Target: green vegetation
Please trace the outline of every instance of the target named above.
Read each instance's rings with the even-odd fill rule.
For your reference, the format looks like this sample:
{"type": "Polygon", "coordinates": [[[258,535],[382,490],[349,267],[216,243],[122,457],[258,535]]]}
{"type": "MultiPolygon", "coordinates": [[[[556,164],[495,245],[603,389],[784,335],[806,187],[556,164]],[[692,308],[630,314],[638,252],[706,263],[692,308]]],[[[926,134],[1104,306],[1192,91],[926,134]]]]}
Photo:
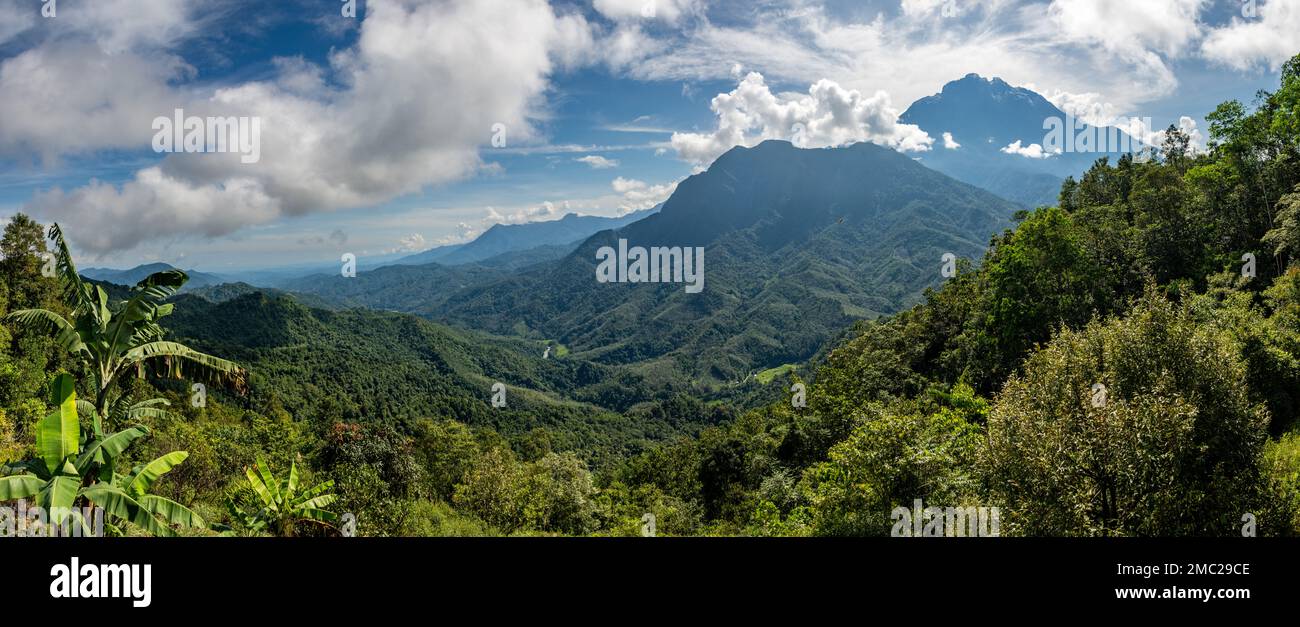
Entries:
{"type": "Polygon", "coordinates": [[[66,307],[71,310],[71,322],[55,311],[39,308],[14,310],[5,317],[23,327],[52,335],[57,345],[85,363],[95,384],[95,436],[102,436],[104,422],[116,404],[126,402],[127,396],[119,391],[122,380],[130,374],[143,374],[146,369],[157,375],[175,378],[199,376],[242,387],[245,373],[234,363],[195,351],[182,344],[164,340],[160,320],[173,312],[174,304],[160,304],[183,286],[188,279],[184,272],[172,270],[155,273],[141,280],[132,290],[129,298],[111,306],[108,294],[103,287],[86,282],[78,275],[58,224],[50,227],[50,237],[56,244],[57,273],[66,307]]]}
{"type": "Polygon", "coordinates": [[[797,370],[798,364],[785,364],[777,367],[765,370],[755,375],[756,381],[762,385],[769,385],[774,379],[784,376],[797,370]]]}
{"type": "MultiPolygon", "coordinates": [[[[897,506],[999,507],[1003,535],[1236,536],[1253,515],[1261,535],[1300,535],[1300,72],[1299,56],[1285,67],[1282,87],[1252,107],[1227,102],[1210,115],[1211,144],[1200,153],[1174,128],[1155,159],[1100,159],[1082,178],[1063,183],[1058,205],[1020,213],[1013,228],[995,236],[978,267],[969,263],[909,309],[833,331],[833,321],[886,310],[829,288],[840,279],[878,286],[889,277],[852,277],[853,264],[835,265],[835,279],[795,249],[809,244],[846,255],[862,242],[849,235],[776,242],[778,228],[710,224],[730,243],[709,259],[721,288],[691,302],[676,295],[610,308],[623,291],[548,296],[531,312],[520,309],[535,293],[521,288],[484,326],[507,337],[456,329],[402,313],[309,308],[287,295],[238,289],[217,300],[181,293],[184,273],[153,275],[129,291],[78,279],[56,230],[59,279],[42,276],[43,229],[22,215],[6,226],[1,252],[0,395],[0,501],[26,497],[53,506],[93,503],[106,508],[117,532],[337,535],[329,521],[353,513],[359,535],[639,535],[649,513],[659,535],[887,535],[897,506]],[[716,383],[751,378],[764,365],[743,405],[711,396],[716,383]],[[93,397],[93,429],[81,429],[75,380],[93,397]],[[544,359],[538,344],[550,336],[575,349],[565,359],[544,359]],[[594,311],[609,314],[581,332],[550,332],[594,311]],[[790,271],[732,277],[727,272],[784,263],[790,271]],[[218,383],[199,404],[189,386],[198,378],[218,383]],[[508,386],[507,407],[490,405],[495,382],[508,386]],[[659,388],[687,370],[709,379],[659,388]],[[726,290],[768,276],[774,288],[726,290]],[[797,304],[820,313],[786,321],[797,304]]],[[[478,292],[440,301],[468,319],[488,298],[478,292]]],[[[723,162],[735,176],[776,177],[723,162]]],[[[921,289],[920,281],[899,283],[895,296],[921,289]]],[[[842,224],[831,215],[822,230],[842,224]]]]}
{"type": "Polygon", "coordinates": [[[185,452],[174,453],[135,468],[128,476],[113,474],[113,464],[133,442],[148,435],[148,429],[137,427],[115,433],[82,438],[73,381],[70,375],[63,374],[52,380],[50,392],[54,411],[36,425],[35,435],[38,457],[28,462],[7,467],[0,481],[0,501],[31,498],[49,514],[51,523],[56,525],[75,524],[87,535],[93,531],[79,509],[84,506],[100,507],[110,516],[122,523],[129,523],[153,535],[172,535],[171,524],[199,527],[204,525],[202,518],[184,506],[163,497],[147,494],[149,488],[157,478],[185,459],[185,452]]]}
{"type": "Polygon", "coordinates": [[[333,481],[327,481],[299,492],[299,477],[296,461],[291,463],[288,475],[283,481],[276,480],[266,461],[259,456],[254,468],[245,468],[248,485],[260,500],[260,510],[249,512],[242,510],[231,501],[226,502],[231,516],[244,527],[254,532],[261,532],[271,528],[278,536],[293,537],[296,524],[303,522],[327,524],[338,519],[336,515],[324,509],[334,502],[337,497],[329,492],[333,487],[333,481]]]}

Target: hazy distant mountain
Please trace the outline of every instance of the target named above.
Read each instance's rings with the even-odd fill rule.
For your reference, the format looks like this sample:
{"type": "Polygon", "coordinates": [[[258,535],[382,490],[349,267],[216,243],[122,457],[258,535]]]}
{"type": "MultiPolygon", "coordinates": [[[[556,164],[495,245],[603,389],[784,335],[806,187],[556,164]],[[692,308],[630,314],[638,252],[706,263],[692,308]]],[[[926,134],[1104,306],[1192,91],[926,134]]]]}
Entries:
{"type": "Polygon", "coordinates": [[[617,217],[580,216],[576,214],[568,214],[558,220],[513,225],[497,224],[473,241],[468,243],[436,248],[400,259],[392,263],[403,265],[421,265],[434,262],[444,265],[458,265],[478,262],[509,253],[526,251],[544,246],[560,246],[577,243],[600,231],[620,228],[653,214],[663,206],[659,206],[617,217]]]}
{"type": "MultiPolygon", "coordinates": [[[[105,268],[89,268],[79,270],[79,274],[87,278],[119,285],[132,286],[152,274],[163,271],[178,269],[166,263],[151,263],[124,270],[105,268]]],[[[186,290],[195,289],[224,283],[228,280],[218,275],[189,270],[184,270],[190,279],[185,286],[186,290]]]]}
{"type": "MultiPolygon", "coordinates": [[[[1099,158],[1109,155],[1113,163],[1123,152],[1067,152],[1044,158],[1034,158],[1003,151],[1018,140],[1023,150],[1035,145],[1047,148],[1045,121],[1054,118],[1065,121],[1068,115],[1041,95],[1027,89],[1011,86],[999,78],[987,79],[973,73],[944,85],[941,93],[918,100],[899,118],[903,122],[917,125],[936,140],[932,150],[921,155],[921,163],[957,179],[983,188],[1029,207],[1056,202],[1062,180],[1067,176],[1079,176],[1099,158]],[[949,133],[960,147],[953,149],[945,147],[944,133],[949,133]]],[[[1130,139],[1126,133],[1110,128],[1095,129],[1081,123],[1074,133],[1115,133],[1114,138],[1126,141],[1130,139]]]]}
{"type": "Polygon", "coordinates": [[[983,253],[990,236],[1007,226],[1017,207],[987,192],[952,179],[894,151],[871,144],[824,150],[800,150],[785,142],[772,142],[727,152],[706,171],[684,181],[658,214],[588,239],[564,259],[493,277],[486,267],[470,278],[462,269],[436,265],[386,269],[303,288],[357,304],[416,312],[463,326],[500,333],[554,339],[572,349],[575,357],[611,364],[633,364],[658,387],[691,380],[710,387],[741,380],[756,370],[807,359],[829,338],[857,320],[897,311],[917,301],[925,288],[939,284],[943,253],[972,258],[983,253]],[[596,248],[616,245],[621,237],[634,246],[705,246],[705,287],[701,294],[686,294],[683,284],[625,284],[596,282],[596,248]],[[446,286],[463,281],[464,288],[430,294],[426,286],[446,286]],[[416,287],[397,299],[392,289],[401,285],[416,287]]]}

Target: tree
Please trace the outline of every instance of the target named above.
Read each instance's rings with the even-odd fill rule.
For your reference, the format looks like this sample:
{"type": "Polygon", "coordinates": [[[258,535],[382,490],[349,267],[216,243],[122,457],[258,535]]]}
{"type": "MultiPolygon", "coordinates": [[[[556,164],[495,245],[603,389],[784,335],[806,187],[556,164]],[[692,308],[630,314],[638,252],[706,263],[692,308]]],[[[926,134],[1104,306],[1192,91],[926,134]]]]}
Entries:
{"type": "Polygon", "coordinates": [[[168,523],[199,527],[205,524],[202,518],[184,506],[165,498],[147,494],[149,487],[163,474],[183,461],[187,453],[175,452],[138,467],[128,476],[112,475],[112,461],[121,455],[131,443],[148,435],[148,429],[135,427],[103,437],[95,436],[82,440],[72,376],[64,374],[55,378],[51,385],[51,401],[57,408],[37,425],[36,436],[37,458],[6,470],[21,472],[0,478],[0,501],[35,497],[37,502],[50,515],[52,524],[63,525],[72,517],[78,526],[88,523],[72,509],[81,504],[101,507],[111,517],[134,524],[155,536],[171,536],[173,532],[168,523]]]}
{"type": "Polygon", "coordinates": [[[7,294],[9,302],[25,307],[48,306],[47,298],[53,283],[53,278],[45,276],[42,271],[48,253],[42,226],[23,213],[19,213],[13,217],[5,227],[0,243],[0,274],[3,278],[3,291],[7,294]]]}
{"type": "Polygon", "coordinates": [[[590,531],[594,521],[594,489],[592,479],[585,463],[572,453],[549,453],[535,463],[529,465],[524,491],[528,496],[524,510],[524,517],[529,527],[575,535],[583,535],[590,531]]]}
{"type": "Polygon", "coordinates": [[[508,533],[519,529],[523,526],[522,505],[522,496],[519,492],[520,478],[520,468],[512,453],[504,447],[493,447],[480,456],[455,489],[453,501],[456,506],[468,510],[487,523],[508,533]]]}
{"type": "Polygon", "coordinates": [[[1083,244],[1080,228],[1071,215],[1058,208],[1045,208],[1032,213],[1016,230],[997,241],[980,273],[980,302],[959,342],[964,354],[965,370],[961,376],[985,392],[994,389],[1034,345],[1047,340],[1058,325],[1078,326],[1085,323],[1098,311],[1104,312],[1110,307],[1109,278],[1083,244]]]}
{"type": "Polygon", "coordinates": [[[416,455],[422,459],[430,491],[435,498],[450,502],[454,494],[455,487],[472,467],[478,454],[478,447],[473,433],[465,424],[453,421],[435,422],[427,419],[416,423],[416,455]]]}
{"type": "Polygon", "coordinates": [[[1223,332],[1197,324],[1188,312],[1149,292],[1125,318],[1089,324],[1084,330],[1062,330],[1049,345],[1028,359],[1021,374],[1010,379],[989,414],[987,445],[979,465],[996,502],[1004,506],[1003,531],[1033,535],[1222,535],[1236,532],[1242,514],[1258,504],[1258,460],[1266,435],[1268,412],[1249,398],[1245,369],[1236,347],[1223,332]]]}
{"type": "Polygon", "coordinates": [[[65,304],[71,311],[71,321],[49,309],[28,309],[12,312],[5,318],[53,336],[60,347],[85,361],[95,382],[94,429],[96,436],[102,435],[104,421],[121,398],[114,395],[115,388],[131,373],[142,375],[146,373],[177,378],[188,375],[208,378],[229,384],[242,392],[247,374],[237,364],[196,351],[182,344],[164,340],[165,331],[158,322],[173,312],[174,304],[161,304],[189,280],[184,272],[173,269],[153,274],[136,284],[129,300],[111,305],[104,288],[83,281],[77,272],[59,226],[50,227],[50,236],[56,243],[56,266],[65,304]]]}
{"type": "Polygon", "coordinates": [[[984,406],[969,387],[960,386],[950,395],[938,395],[952,405],[933,411],[909,411],[908,407],[888,408],[877,405],[869,407],[863,419],[848,438],[831,449],[828,461],[806,470],[801,486],[809,506],[809,516],[813,533],[820,535],[849,536],[887,535],[891,527],[890,514],[894,507],[911,507],[916,498],[941,508],[963,506],[974,499],[974,485],[969,475],[980,439],[980,428],[969,421],[982,413],[984,406]]]}
{"type": "Polygon", "coordinates": [[[1273,248],[1274,254],[1285,259],[1300,260],[1300,185],[1295,192],[1283,197],[1279,204],[1279,209],[1276,219],[1276,226],[1264,235],[1263,242],[1273,248]]]}

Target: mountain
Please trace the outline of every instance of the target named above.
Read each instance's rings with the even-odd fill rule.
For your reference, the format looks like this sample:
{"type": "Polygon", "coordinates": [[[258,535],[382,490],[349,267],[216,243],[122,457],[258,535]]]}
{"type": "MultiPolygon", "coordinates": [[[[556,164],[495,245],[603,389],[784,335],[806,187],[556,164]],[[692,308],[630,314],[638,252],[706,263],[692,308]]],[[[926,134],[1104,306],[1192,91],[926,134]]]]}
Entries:
{"type": "Polygon", "coordinates": [[[425,314],[434,314],[455,291],[504,279],[510,275],[509,271],[477,264],[458,266],[446,266],[438,263],[417,266],[403,265],[385,266],[371,271],[359,272],[356,277],[344,277],[337,273],[312,275],[284,284],[289,291],[313,295],[322,298],[336,308],[366,307],[381,310],[425,314]]]}
{"type": "Polygon", "coordinates": [[[458,265],[479,262],[509,253],[529,251],[541,247],[550,247],[575,244],[600,231],[620,228],[658,212],[662,205],[617,217],[582,216],[569,214],[558,220],[513,225],[497,224],[471,242],[437,248],[403,258],[393,263],[403,265],[421,265],[434,262],[444,265],[458,265]]]}
{"type": "Polygon", "coordinates": [[[941,258],[946,252],[971,259],[983,253],[990,236],[1008,226],[1017,207],[983,190],[952,179],[894,151],[871,144],[803,151],[786,142],[769,141],[753,148],[736,148],[722,156],[705,172],[686,179],[658,213],[615,231],[600,232],[561,260],[492,278],[485,272],[460,288],[445,289],[461,276],[437,265],[403,269],[409,274],[362,273],[345,288],[335,280],[328,287],[343,289],[353,304],[412,311],[463,327],[559,341],[576,357],[610,365],[632,366],[659,390],[716,392],[745,382],[757,371],[806,360],[828,339],[857,320],[895,312],[919,300],[924,290],[940,282],[941,258]],[[697,246],[705,248],[703,293],[687,293],[682,284],[600,283],[596,277],[596,252],[603,246],[616,246],[621,238],[633,246],[697,246]],[[393,282],[443,286],[444,291],[424,294],[425,301],[397,302],[387,293],[393,282]]]}
{"type": "MultiPolygon", "coordinates": [[[[130,269],[123,270],[104,268],[91,268],[79,270],[79,274],[84,277],[99,281],[127,286],[133,286],[150,275],[158,272],[178,269],[166,263],[143,264],[130,269]]],[[[225,278],[217,275],[200,272],[193,270],[184,270],[190,278],[184,289],[189,290],[216,285],[228,282],[225,278]]]]}
{"type": "MultiPolygon", "coordinates": [[[[1044,158],[1033,158],[1003,151],[1017,141],[1023,149],[1036,144],[1047,149],[1048,120],[1067,121],[1067,114],[1039,94],[1027,89],[1013,86],[998,78],[986,79],[976,74],[969,75],[946,84],[940,93],[917,100],[900,117],[901,122],[917,125],[937,141],[932,150],[921,157],[922,163],[959,180],[981,187],[1027,207],[1056,204],[1061,182],[1067,176],[1079,177],[1100,157],[1109,157],[1114,162],[1125,152],[1117,150],[1099,150],[1091,152],[1065,152],[1044,158]],[[958,148],[946,148],[943,139],[944,133],[950,133],[958,148]]],[[[1111,127],[1093,127],[1080,122],[1074,133],[1108,138],[1105,146],[1098,142],[1096,149],[1128,146],[1133,140],[1127,133],[1111,127]]]]}

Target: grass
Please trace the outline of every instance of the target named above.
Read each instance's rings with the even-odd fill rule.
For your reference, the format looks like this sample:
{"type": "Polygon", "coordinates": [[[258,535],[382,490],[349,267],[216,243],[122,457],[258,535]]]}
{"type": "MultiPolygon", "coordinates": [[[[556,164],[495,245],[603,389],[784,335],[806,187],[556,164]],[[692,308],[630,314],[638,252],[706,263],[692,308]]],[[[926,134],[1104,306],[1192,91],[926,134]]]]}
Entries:
{"type": "Polygon", "coordinates": [[[784,364],[784,365],[759,372],[755,377],[760,384],[765,385],[769,384],[775,379],[795,370],[799,367],[795,364],[784,364]]]}

